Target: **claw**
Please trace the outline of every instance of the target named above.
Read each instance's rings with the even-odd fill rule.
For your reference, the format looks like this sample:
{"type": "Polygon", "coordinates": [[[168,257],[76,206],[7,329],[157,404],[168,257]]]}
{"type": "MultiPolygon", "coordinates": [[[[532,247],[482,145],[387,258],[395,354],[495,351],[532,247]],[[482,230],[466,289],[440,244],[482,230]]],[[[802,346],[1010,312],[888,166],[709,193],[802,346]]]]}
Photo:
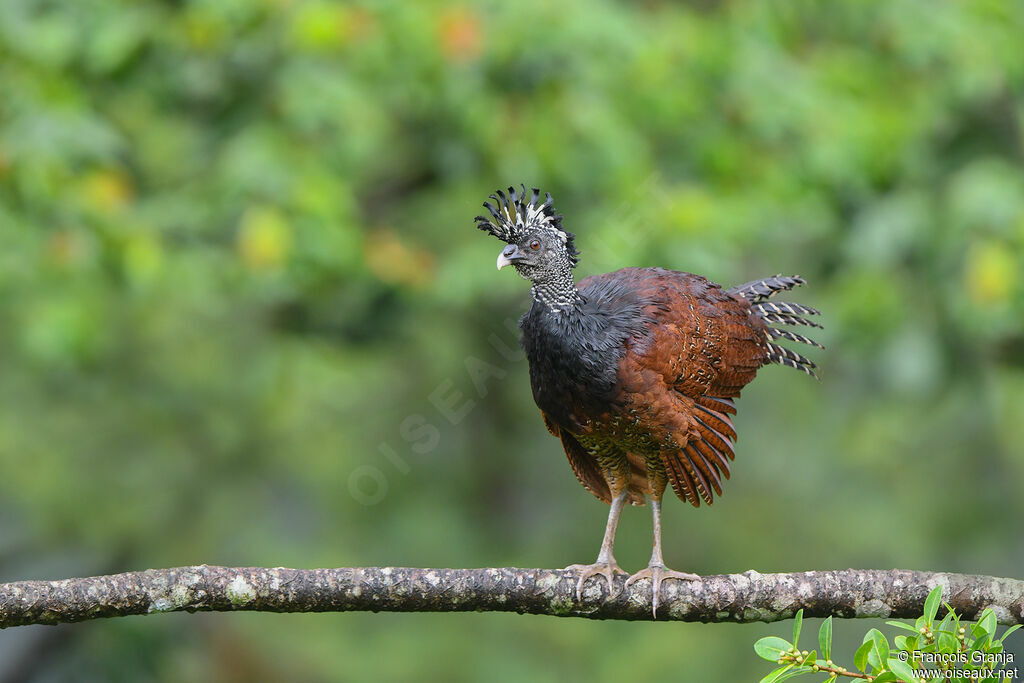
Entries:
{"type": "Polygon", "coordinates": [[[656,565],[652,564],[645,569],[639,571],[628,578],[625,584],[627,588],[633,583],[641,579],[649,579],[652,583],[652,615],[656,620],[661,585],[664,580],[669,579],[685,580],[689,581],[702,579],[699,575],[675,571],[667,568],[663,565],[656,565]]]}
{"type": "Polygon", "coordinates": [[[582,592],[586,579],[592,576],[601,575],[606,577],[608,584],[609,598],[615,594],[614,585],[614,578],[615,574],[624,574],[628,576],[628,573],[623,570],[613,560],[609,562],[596,562],[590,565],[576,564],[566,567],[565,570],[570,571],[580,571],[580,576],[577,583],[577,600],[582,603],[582,592]]]}

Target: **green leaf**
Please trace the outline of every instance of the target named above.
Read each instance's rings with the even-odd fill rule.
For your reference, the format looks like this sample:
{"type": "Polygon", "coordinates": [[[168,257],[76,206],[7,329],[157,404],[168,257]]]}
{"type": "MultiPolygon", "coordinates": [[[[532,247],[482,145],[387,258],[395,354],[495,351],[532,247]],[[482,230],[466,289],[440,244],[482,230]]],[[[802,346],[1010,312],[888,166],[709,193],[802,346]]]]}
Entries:
{"type": "Polygon", "coordinates": [[[818,639],[822,657],[827,660],[831,658],[832,632],[832,617],[830,616],[824,620],[819,629],[818,639]]]}
{"type": "Polygon", "coordinates": [[[754,651],[762,658],[772,662],[777,662],[782,654],[789,651],[793,646],[782,638],[771,636],[759,639],[754,645],[754,651]]]}
{"type": "Polygon", "coordinates": [[[903,622],[895,621],[887,621],[886,624],[895,627],[914,633],[916,635],[920,635],[920,627],[915,628],[903,622]]]}
{"type": "Polygon", "coordinates": [[[788,665],[777,668],[761,679],[760,683],[776,683],[781,675],[792,668],[794,664],[788,664],[788,665]]]}
{"type": "Polygon", "coordinates": [[[988,633],[977,624],[972,628],[971,635],[971,640],[969,644],[969,651],[986,650],[993,644],[992,638],[992,634],[988,633]]]}
{"type": "Polygon", "coordinates": [[[1005,631],[1001,638],[994,642],[999,643],[1004,642],[1007,636],[1018,629],[1022,627],[1019,623],[1016,625],[1012,626],[1005,631]]]}
{"type": "Polygon", "coordinates": [[[868,655],[873,645],[873,641],[868,640],[859,647],[854,656],[854,664],[859,670],[865,673],[869,673],[868,664],[868,655]]]}
{"type": "Polygon", "coordinates": [[[793,664],[789,664],[773,671],[761,679],[760,683],[780,683],[791,678],[809,673],[811,673],[811,669],[802,668],[798,668],[793,664]]]}
{"type": "Polygon", "coordinates": [[[892,683],[899,680],[895,674],[889,671],[884,672],[873,679],[876,683],[892,683]]]}
{"type": "Polygon", "coordinates": [[[984,630],[984,632],[994,636],[997,630],[997,621],[993,610],[991,608],[984,610],[977,624],[977,626],[984,630]]]}
{"type": "MultiPolygon", "coordinates": [[[[959,637],[960,620],[959,616],[951,605],[944,600],[943,605],[947,611],[947,618],[944,617],[943,624],[949,623],[949,629],[948,629],[955,639],[959,637]]],[[[953,647],[959,650],[959,642],[955,642],[953,647]]]]}
{"type": "Polygon", "coordinates": [[[936,646],[935,651],[942,653],[950,653],[958,651],[958,641],[955,636],[947,632],[941,632],[936,635],[936,646]]]}
{"type": "Polygon", "coordinates": [[[907,644],[907,640],[908,640],[906,636],[899,635],[894,637],[894,641],[893,642],[896,649],[904,651],[908,650],[907,644]]]}
{"type": "Polygon", "coordinates": [[[882,668],[889,655],[889,645],[884,635],[877,629],[872,629],[865,635],[865,642],[870,642],[872,646],[869,651],[868,657],[868,661],[873,667],[882,668]]]}
{"type": "Polygon", "coordinates": [[[929,627],[937,615],[938,608],[941,602],[942,592],[942,586],[938,585],[929,594],[924,604],[924,618],[929,627]]]}
{"type": "Polygon", "coordinates": [[[919,683],[914,675],[913,670],[907,663],[895,658],[889,658],[886,663],[890,671],[897,676],[899,680],[909,683],[919,683]]]}
{"type": "Polygon", "coordinates": [[[802,629],[803,609],[797,611],[794,617],[793,634],[792,641],[793,647],[799,648],[799,637],[802,629]]]}
{"type": "Polygon", "coordinates": [[[954,612],[948,612],[939,625],[935,630],[935,636],[936,648],[938,652],[955,652],[958,648],[958,642],[955,634],[951,626],[954,616],[954,612]]]}

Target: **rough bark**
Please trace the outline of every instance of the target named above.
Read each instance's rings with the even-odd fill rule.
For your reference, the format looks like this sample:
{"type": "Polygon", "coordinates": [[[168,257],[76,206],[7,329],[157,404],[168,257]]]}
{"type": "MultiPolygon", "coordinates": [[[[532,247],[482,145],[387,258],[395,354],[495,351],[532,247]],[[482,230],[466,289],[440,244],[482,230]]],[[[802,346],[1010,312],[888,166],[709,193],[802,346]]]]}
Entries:
{"type": "MultiPolygon", "coordinates": [[[[593,578],[587,581],[581,603],[575,597],[576,573],[564,570],[497,568],[474,569],[350,568],[300,570],[284,568],[234,568],[203,565],[53,581],[28,581],[0,584],[0,628],[28,624],[53,624],[107,617],[177,611],[252,611],[287,612],[363,611],[420,612],[496,611],[603,619],[651,620],[650,581],[638,581],[626,591],[623,577],[616,577],[616,592],[609,600],[606,580],[593,578]]],[[[968,619],[974,619],[985,607],[992,607],[1002,624],[1024,623],[1024,581],[984,576],[895,570],[853,570],[766,574],[749,571],[742,574],[708,576],[694,582],[668,581],[663,585],[658,620],[717,622],[770,622],[789,618],[802,607],[806,616],[915,618],[921,614],[925,597],[933,586],[944,585],[943,598],[968,619]]]]}

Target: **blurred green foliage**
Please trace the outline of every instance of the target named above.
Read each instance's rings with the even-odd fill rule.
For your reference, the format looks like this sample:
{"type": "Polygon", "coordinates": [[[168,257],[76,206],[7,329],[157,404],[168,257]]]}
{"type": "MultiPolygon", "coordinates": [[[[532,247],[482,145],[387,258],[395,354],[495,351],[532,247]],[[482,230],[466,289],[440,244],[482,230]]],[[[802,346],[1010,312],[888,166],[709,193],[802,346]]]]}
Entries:
{"type": "MultiPolygon", "coordinates": [[[[606,510],[579,486],[531,403],[525,363],[501,355],[516,337],[504,324],[527,306],[526,284],[492,266],[500,244],[473,229],[480,202],[497,187],[522,182],[552,191],[583,253],[580,275],[631,265],[665,265],[731,284],[778,272],[802,274],[811,284],[798,298],[825,311],[823,383],[768,367],[740,402],[738,458],[727,493],[711,510],[666,506],[666,558],[676,568],[704,573],[888,566],[1021,576],[1024,471],[1024,5],[1014,0],[599,2],[341,3],[293,0],[4,0],[0,5],[0,581],[198,563],[262,565],[562,566],[593,559],[606,510]],[[470,357],[496,365],[506,375],[477,388],[465,365],[470,357]],[[455,425],[438,406],[469,407],[455,425]]],[[[771,630],[756,627],[574,622],[505,615],[339,615],[172,615],[0,634],[0,674],[47,680],[619,680],[751,680],[763,670],[749,647],[734,653],[733,634],[748,642],[771,630]]],[[[647,511],[626,511],[616,555],[628,570],[647,562],[650,529],[647,511]]]]}

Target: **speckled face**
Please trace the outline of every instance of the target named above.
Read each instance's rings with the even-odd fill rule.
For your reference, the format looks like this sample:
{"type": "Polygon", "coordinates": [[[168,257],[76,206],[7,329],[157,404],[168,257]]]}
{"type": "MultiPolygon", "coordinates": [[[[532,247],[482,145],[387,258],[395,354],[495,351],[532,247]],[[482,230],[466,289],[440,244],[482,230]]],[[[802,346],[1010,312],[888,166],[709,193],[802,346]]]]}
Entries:
{"type": "Polygon", "coordinates": [[[561,216],[554,212],[552,195],[547,194],[544,204],[538,204],[539,189],[534,188],[528,201],[524,186],[521,193],[510,187],[507,195],[500,190],[490,196],[496,204],[486,202],[482,205],[488,210],[492,217],[476,216],[477,227],[509,244],[498,258],[498,268],[513,264],[525,278],[532,279],[530,273],[545,269],[545,263],[553,263],[565,260],[571,268],[575,266],[577,253],[574,246],[574,236],[561,228],[561,216]]]}
{"type": "Polygon", "coordinates": [[[505,247],[499,255],[497,264],[499,270],[507,265],[512,265],[523,278],[533,281],[543,280],[549,275],[572,267],[566,248],[564,233],[560,231],[555,231],[541,227],[532,230],[528,230],[520,240],[505,247]]]}

